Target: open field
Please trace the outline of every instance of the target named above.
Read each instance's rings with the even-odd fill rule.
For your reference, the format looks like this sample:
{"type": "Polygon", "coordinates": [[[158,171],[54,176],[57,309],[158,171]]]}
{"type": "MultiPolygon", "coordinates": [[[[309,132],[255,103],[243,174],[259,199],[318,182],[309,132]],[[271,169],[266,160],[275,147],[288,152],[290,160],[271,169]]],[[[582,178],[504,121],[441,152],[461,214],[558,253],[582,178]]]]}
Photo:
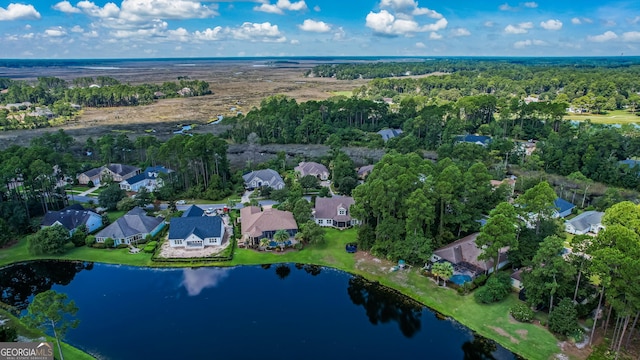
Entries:
{"type": "MultiPolygon", "coordinates": [[[[96,138],[108,133],[126,132],[131,139],[138,136],[153,134],[163,141],[170,137],[180,124],[205,124],[220,115],[227,117],[234,115],[238,112],[247,113],[251,108],[259,105],[263,98],[277,94],[282,94],[302,101],[326,99],[337,94],[350,94],[353,89],[365,84],[367,80],[344,81],[327,78],[311,78],[303,77],[304,72],[316,63],[304,63],[287,66],[256,66],[252,61],[242,62],[223,62],[191,67],[104,70],[100,71],[83,69],[56,69],[48,68],[33,72],[22,69],[0,69],[0,76],[18,79],[33,79],[38,76],[55,76],[68,80],[83,76],[111,76],[125,83],[137,84],[142,83],[161,83],[167,81],[175,81],[181,76],[208,81],[213,94],[208,96],[167,99],[160,100],[150,105],[131,107],[97,108],[85,108],[77,119],[60,127],[80,141],[84,141],[90,136],[96,138]]],[[[45,129],[19,130],[0,133],[0,149],[12,145],[28,145],[31,138],[38,136],[45,132],[54,131],[58,128],[43,128],[45,129]]],[[[194,132],[210,132],[218,134],[226,130],[225,125],[199,126],[194,132]]]]}
{"type": "Polygon", "coordinates": [[[568,114],[564,116],[564,119],[567,120],[584,121],[589,120],[593,123],[600,124],[618,124],[622,125],[627,124],[633,124],[640,123],[640,116],[633,114],[626,110],[615,110],[603,115],[595,114],[568,114]]]}

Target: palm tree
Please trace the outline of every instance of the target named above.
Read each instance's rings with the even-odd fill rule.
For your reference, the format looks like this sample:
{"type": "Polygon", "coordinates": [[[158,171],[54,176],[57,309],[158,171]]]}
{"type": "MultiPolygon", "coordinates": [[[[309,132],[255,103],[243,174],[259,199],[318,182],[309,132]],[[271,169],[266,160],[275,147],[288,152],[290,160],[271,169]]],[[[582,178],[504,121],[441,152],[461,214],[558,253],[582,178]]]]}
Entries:
{"type": "Polygon", "coordinates": [[[278,244],[282,248],[284,248],[284,241],[288,240],[290,236],[288,232],[285,230],[281,230],[283,229],[276,231],[274,235],[274,239],[278,244]]]}
{"type": "Polygon", "coordinates": [[[441,262],[433,264],[431,271],[433,275],[437,277],[437,282],[439,286],[440,284],[439,282],[441,278],[443,281],[443,286],[447,287],[446,286],[446,282],[453,274],[454,270],[452,264],[448,262],[441,262]]]}
{"type": "Polygon", "coordinates": [[[440,277],[443,279],[444,283],[444,287],[446,287],[446,283],[452,276],[454,272],[454,269],[452,264],[448,262],[444,262],[442,270],[440,272],[440,277]]]}

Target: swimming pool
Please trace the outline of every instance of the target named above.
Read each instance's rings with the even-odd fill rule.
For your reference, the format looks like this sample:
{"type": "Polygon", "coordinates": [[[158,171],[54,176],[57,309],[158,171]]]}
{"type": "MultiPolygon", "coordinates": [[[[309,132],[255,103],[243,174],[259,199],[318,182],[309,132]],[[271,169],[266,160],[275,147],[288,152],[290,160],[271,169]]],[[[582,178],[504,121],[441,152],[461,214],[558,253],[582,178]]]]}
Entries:
{"type": "Polygon", "coordinates": [[[450,281],[458,285],[463,285],[464,283],[472,281],[472,277],[470,275],[462,274],[458,274],[451,276],[450,281]]]}

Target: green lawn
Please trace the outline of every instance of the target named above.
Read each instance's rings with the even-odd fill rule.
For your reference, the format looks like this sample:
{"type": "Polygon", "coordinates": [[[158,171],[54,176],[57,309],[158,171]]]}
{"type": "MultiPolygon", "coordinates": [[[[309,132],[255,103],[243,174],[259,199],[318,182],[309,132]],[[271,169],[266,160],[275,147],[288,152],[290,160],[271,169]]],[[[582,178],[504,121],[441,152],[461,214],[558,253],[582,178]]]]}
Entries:
{"type": "Polygon", "coordinates": [[[626,110],[615,110],[603,115],[595,114],[565,114],[564,117],[565,120],[569,120],[584,121],[589,120],[593,123],[604,124],[623,124],[640,123],[640,116],[631,113],[626,110]]]}
{"type": "MultiPolygon", "coordinates": [[[[245,249],[237,249],[233,261],[218,263],[154,263],[151,259],[151,255],[146,253],[130,254],[127,249],[98,249],[85,247],[71,248],[63,256],[47,258],[67,259],[139,266],[183,267],[188,266],[228,266],[285,263],[305,263],[332,267],[365,277],[370,280],[377,281],[386,286],[396,289],[444,315],[449,316],[483,336],[494,339],[506,348],[528,359],[538,359],[545,360],[560,352],[557,339],[543,327],[531,324],[519,323],[511,319],[508,313],[511,306],[519,301],[515,294],[504,301],[493,305],[482,305],[475,302],[472,296],[462,296],[452,289],[437,286],[432,280],[420,274],[417,268],[392,273],[382,270],[380,265],[373,263],[366,267],[356,266],[354,255],[346,252],[344,248],[345,244],[356,240],[356,229],[342,231],[327,229],[327,244],[308,247],[302,250],[283,253],[273,252],[261,252],[245,249]]],[[[26,250],[26,241],[22,240],[18,245],[0,251],[0,266],[20,261],[45,258],[30,256],[26,250]]]]}
{"type": "Polygon", "coordinates": [[[115,222],[118,218],[122,217],[126,212],[127,211],[109,211],[107,214],[108,218],[111,223],[115,222]]]}
{"type": "MultiPolygon", "coordinates": [[[[38,330],[28,328],[16,317],[5,310],[0,308],[0,319],[7,319],[10,326],[16,329],[18,335],[33,339],[39,339],[44,336],[45,336],[47,341],[53,343],[56,359],[58,356],[58,349],[57,344],[54,338],[45,335],[45,334],[38,330]]],[[[63,342],[62,345],[62,351],[65,359],[76,360],[94,359],[94,357],[70,345],[63,342]]]]}

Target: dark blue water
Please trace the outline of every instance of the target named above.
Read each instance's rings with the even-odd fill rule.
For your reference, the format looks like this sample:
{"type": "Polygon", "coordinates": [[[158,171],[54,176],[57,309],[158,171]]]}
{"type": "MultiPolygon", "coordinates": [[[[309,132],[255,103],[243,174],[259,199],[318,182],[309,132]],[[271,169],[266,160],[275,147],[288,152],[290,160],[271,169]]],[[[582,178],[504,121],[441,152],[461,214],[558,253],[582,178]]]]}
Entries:
{"type": "Polygon", "coordinates": [[[477,336],[454,321],[437,316],[434,312],[391,290],[339,271],[325,268],[293,265],[158,270],[120,266],[61,263],[34,263],[23,268],[15,267],[0,271],[3,301],[25,308],[29,290],[37,292],[50,288],[67,294],[79,307],[80,326],[67,334],[66,341],[100,358],[111,359],[387,359],[395,358],[428,359],[513,359],[514,355],[491,341],[477,336]],[[26,280],[30,273],[37,273],[35,285],[17,289],[10,287],[22,282],[7,280],[16,277],[26,280]],[[53,269],[53,277],[43,275],[46,267],[53,269]],[[36,271],[32,270],[33,265],[41,267],[36,271]]]}

